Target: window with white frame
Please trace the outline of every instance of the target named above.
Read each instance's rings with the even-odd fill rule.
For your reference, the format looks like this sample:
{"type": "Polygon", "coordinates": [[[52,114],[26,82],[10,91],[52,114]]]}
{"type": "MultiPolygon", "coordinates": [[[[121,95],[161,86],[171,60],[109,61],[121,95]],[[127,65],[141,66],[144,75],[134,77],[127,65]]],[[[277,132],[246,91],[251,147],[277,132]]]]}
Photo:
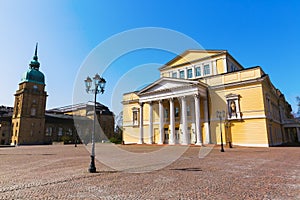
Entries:
{"type": "Polygon", "coordinates": [[[206,64],[208,65],[204,65],[203,70],[204,68],[204,75],[209,75],[210,73],[210,65],[206,64]]]}
{"type": "Polygon", "coordinates": [[[172,72],[172,78],[177,78],[177,72],[172,72]]]}
{"type": "Polygon", "coordinates": [[[226,96],[228,111],[228,120],[232,120],[236,119],[240,120],[242,117],[242,113],[240,107],[240,95],[238,94],[233,94],[231,93],[227,95],[226,96]]]}
{"type": "Polygon", "coordinates": [[[133,116],[132,114],[133,118],[133,126],[138,126],[139,125],[138,120],[138,113],[139,109],[135,107],[133,109],[132,107],[132,112],[133,116]]]}
{"type": "Polygon", "coordinates": [[[187,72],[187,78],[192,78],[193,76],[192,69],[188,69],[187,72]]]}
{"type": "Polygon", "coordinates": [[[184,70],[183,70],[179,72],[180,78],[184,79],[185,78],[185,74],[184,70]]]}
{"type": "Polygon", "coordinates": [[[201,76],[201,67],[199,66],[200,67],[196,67],[195,70],[195,75],[196,77],[201,76]]]}

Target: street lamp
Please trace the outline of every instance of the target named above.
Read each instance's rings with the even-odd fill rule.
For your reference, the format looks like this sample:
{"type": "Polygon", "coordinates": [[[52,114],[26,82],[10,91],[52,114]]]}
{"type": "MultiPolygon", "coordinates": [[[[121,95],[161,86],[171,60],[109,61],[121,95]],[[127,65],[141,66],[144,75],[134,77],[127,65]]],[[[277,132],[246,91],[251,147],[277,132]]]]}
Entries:
{"type": "Polygon", "coordinates": [[[222,129],[222,118],[225,118],[225,111],[224,110],[222,111],[216,111],[217,118],[221,119],[220,120],[220,127],[221,141],[221,152],[224,152],[223,142],[222,129]]]}
{"type": "Polygon", "coordinates": [[[102,95],[104,92],[104,90],[106,82],[104,78],[100,77],[97,73],[93,79],[94,81],[94,89],[90,89],[92,88],[92,79],[88,76],[86,80],[85,79],[86,92],[94,94],[94,120],[93,124],[92,141],[91,157],[91,161],[90,166],[88,170],[90,173],[94,173],[96,172],[95,161],[94,162],[95,156],[95,138],[94,140],[95,134],[96,115],[96,100],[97,94],[101,93],[102,95]]]}

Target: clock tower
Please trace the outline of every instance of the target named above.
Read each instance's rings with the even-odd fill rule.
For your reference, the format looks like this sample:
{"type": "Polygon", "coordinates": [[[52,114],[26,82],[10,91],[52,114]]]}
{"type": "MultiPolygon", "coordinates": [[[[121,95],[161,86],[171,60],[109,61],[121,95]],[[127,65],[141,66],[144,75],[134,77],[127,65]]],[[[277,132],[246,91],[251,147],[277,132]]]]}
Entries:
{"type": "Polygon", "coordinates": [[[39,71],[40,63],[38,62],[37,49],[38,45],[36,45],[35,52],[33,59],[29,64],[29,68],[23,75],[18,89],[15,94],[15,98],[14,109],[12,119],[12,136],[11,145],[36,144],[44,144],[45,120],[45,116],[46,100],[47,94],[45,90],[45,78],[43,73],[39,71]]]}

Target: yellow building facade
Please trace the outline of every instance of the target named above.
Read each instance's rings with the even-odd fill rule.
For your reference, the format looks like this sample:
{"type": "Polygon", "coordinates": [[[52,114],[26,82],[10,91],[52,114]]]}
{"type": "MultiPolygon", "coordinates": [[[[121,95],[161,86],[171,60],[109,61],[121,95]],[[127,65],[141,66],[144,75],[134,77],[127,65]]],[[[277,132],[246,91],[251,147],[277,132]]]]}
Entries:
{"type": "Polygon", "coordinates": [[[198,145],[207,144],[221,144],[221,132],[224,143],[243,146],[250,146],[267,147],[300,140],[300,123],[291,116],[291,107],[285,99],[283,94],[273,86],[268,76],[259,66],[246,69],[225,50],[188,50],[167,63],[160,69],[161,78],[139,91],[123,94],[123,143],[128,144],[134,143],[143,144],[180,144],[185,145],[194,144],[198,145]]]}

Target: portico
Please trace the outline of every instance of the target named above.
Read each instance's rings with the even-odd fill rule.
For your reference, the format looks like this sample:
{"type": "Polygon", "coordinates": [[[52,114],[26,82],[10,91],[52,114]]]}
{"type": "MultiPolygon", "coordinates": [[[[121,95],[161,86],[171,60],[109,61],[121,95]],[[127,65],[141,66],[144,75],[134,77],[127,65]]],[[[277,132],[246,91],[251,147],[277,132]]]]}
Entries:
{"type": "Polygon", "coordinates": [[[139,122],[139,144],[146,143],[151,144],[155,143],[160,144],[171,144],[169,145],[179,144],[186,145],[190,144],[203,145],[203,138],[205,138],[205,143],[208,143],[210,136],[208,122],[208,115],[207,108],[203,109],[204,106],[207,106],[207,89],[206,85],[198,81],[182,80],[171,78],[162,78],[141,90],[137,95],[139,96],[139,115],[140,113],[139,122]],[[148,104],[148,118],[147,122],[148,126],[145,126],[144,117],[144,113],[145,104],[148,104]],[[158,105],[158,118],[155,123],[153,117],[154,110],[158,105]],[[154,135],[154,123],[158,124],[158,135],[154,135]],[[148,136],[146,139],[144,133],[147,127],[148,136]],[[204,131],[204,137],[203,134],[203,129],[204,131]]]}

